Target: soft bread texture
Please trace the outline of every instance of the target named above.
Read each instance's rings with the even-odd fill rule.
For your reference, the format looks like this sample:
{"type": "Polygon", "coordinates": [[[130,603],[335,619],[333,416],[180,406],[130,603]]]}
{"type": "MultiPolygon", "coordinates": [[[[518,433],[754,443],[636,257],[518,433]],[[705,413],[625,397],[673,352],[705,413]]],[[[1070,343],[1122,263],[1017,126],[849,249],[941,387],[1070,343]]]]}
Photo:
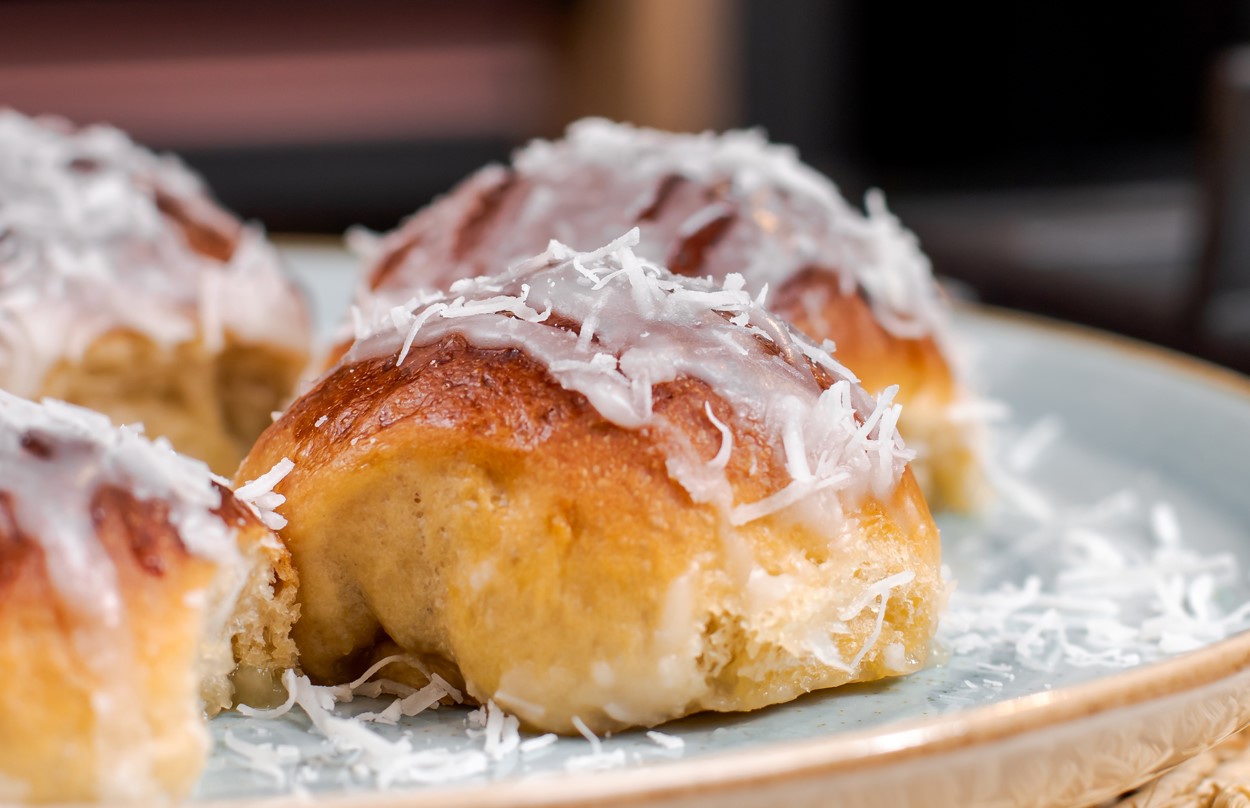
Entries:
{"type": "MultiPolygon", "coordinates": [[[[596,732],[656,723],[701,710],[747,710],[792,699],[802,692],[906,672],[923,665],[942,599],[938,537],[921,494],[909,474],[887,501],[866,500],[847,520],[846,535],[836,546],[780,515],[756,521],[737,534],[764,573],[796,575],[805,591],[793,606],[748,629],[741,624],[751,593],[735,588],[732,553],[723,546],[714,507],[696,504],[667,476],[664,453],[649,435],[608,424],[578,395],[562,389],[518,350],[479,350],[455,338],[419,349],[397,370],[389,358],[350,364],[335,371],[264,434],[239,474],[252,477],[286,454],[297,466],[277,489],[287,496],[285,540],[298,569],[301,616],[293,631],[303,669],[319,682],[336,683],[351,679],[394,643],[481,701],[491,698],[537,729],[571,733],[576,715],[596,732]],[[870,584],[906,570],[917,576],[888,599],[882,632],[853,676],[791,650],[870,584]]],[[[782,486],[780,463],[765,440],[721,405],[712,407],[734,429],[737,452],[728,470],[739,498],[757,500],[782,486]]],[[[716,399],[703,384],[687,380],[660,387],[655,405],[703,454],[714,455],[722,437],[703,415],[704,401],[716,399]]],[[[853,616],[837,642],[844,659],[853,658],[875,626],[875,615],[868,608],[853,616]]]]}
{"type": "Polygon", "coordinates": [[[187,795],[203,767],[209,744],[203,716],[234,704],[236,657],[267,676],[295,662],[289,631],[294,615],[294,575],[288,555],[252,510],[210,479],[207,469],[158,448],[135,446],[142,438],[109,436],[101,419],[62,407],[56,416],[25,418],[40,406],[0,396],[0,510],[0,669],[6,673],[0,697],[0,800],[38,803],[177,799],[187,795]],[[27,425],[5,419],[15,407],[27,425]]]}
{"type": "MultiPolygon", "coordinates": [[[[914,468],[934,507],[973,510],[986,495],[979,462],[980,431],[958,412],[969,396],[952,367],[945,323],[947,304],[916,241],[874,196],[867,215],[847,204],[827,178],[798,161],[791,149],[766,142],[757,132],[687,135],[640,129],[593,119],[573,123],[562,141],[536,141],[515,154],[511,166],[486,166],[374,244],[356,301],[363,310],[401,304],[419,290],[442,289],[457,279],[491,273],[541,251],[552,237],[577,249],[592,249],[629,228],[640,227],[639,256],[664,264],[678,275],[722,279],[739,272],[753,295],[770,288],[765,304],[817,341],[834,339],[840,360],[860,374],[865,388],[873,395],[896,383],[906,411],[901,429],[919,456],[914,468]]],[[[350,342],[331,352],[331,362],[340,358],[350,342]]]]}
{"type": "Polygon", "coordinates": [[[304,300],[280,270],[278,256],[257,228],[245,226],[213,202],[197,178],[173,158],[153,155],[110,127],[75,128],[55,118],[29,119],[9,110],[0,112],[0,236],[9,248],[0,252],[0,388],[34,399],[50,396],[104,412],[119,422],[143,422],[150,434],[168,437],[178,449],[206,461],[218,473],[231,474],[273,412],[288,401],[308,358],[310,323],[304,300]]]}
{"type": "Polygon", "coordinates": [[[119,423],[141,423],[151,435],[167,437],[178,450],[204,461],[217,473],[232,474],[256,438],[271,421],[271,413],[282,408],[290,398],[306,360],[306,355],[274,345],[238,343],[231,337],[222,351],[210,350],[199,340],[166,347],[135,331],[115,331],[97,338],[78,360],[61,359],[47,374],[38,395],[71,402],[106,414],[119,423]]]}
{"type": "Polygon", "coordinates": [[[235,527],[238,548],[243,557],[245,574],[236,593],[213,593],[209,598],[209,606],[229,614],[223,625],[215,619],[209,623],[212,630],[200,643],[201,673],[200,693],[205,712],[210,716],[240,703],[258,707],[269,707],[283,695],[279,680],[286,670],[296,666],[298,651],[290,632],[299,615],[297,600],[298,578],[289,552],[257,518],[255,510],[232,495],[222,486],[222,505],[216,512],[225,523],[235,527]]]}
{"type": "MultiPolygon", "coordinates": [[[[534,729],[573,733],[575,716],[596,732],[656,724],[701,710],[746,710],[786,701],[811,690],[905,673],[923,666],[944,598],[938,534],[918,486],[906,470],[883,498],[865,495],[842,513],[810,519],[785,510],[730,528],[716,505],[698,502],[673,478],[674,444],[705,460],[718,454],[724,437],[707,410],[732,432],[733,448],[726,472],[735,501],[758,502],[791,482],[776,436],[738,412],[702,380],[684,377],[653,386],[651,425],[631,430],[610,422],[583,395],[559,384],[546,367],[519,348],[476,346],[457,332],[411,348],[397,367],[395,354],[348,356],[265,432],[240,469],[240,479],[253,478],[286,456],[295,469],[274,489],[287,497],[280,537],[291,551],[299,578],[300,618],[293,631],[302,667],[316,682],[343,683],[398,647],[419,661],[406,671],[394,663],[385,675],[419,681],[422,667],[460,685],[477,701],[493,700],[534,729]]],[[[540,327],[576,331],[576,323],[561,320],[558,308],[540,327]]],[[[823,388],[833,381],[820,367],[808,366],[823,388]]]]}

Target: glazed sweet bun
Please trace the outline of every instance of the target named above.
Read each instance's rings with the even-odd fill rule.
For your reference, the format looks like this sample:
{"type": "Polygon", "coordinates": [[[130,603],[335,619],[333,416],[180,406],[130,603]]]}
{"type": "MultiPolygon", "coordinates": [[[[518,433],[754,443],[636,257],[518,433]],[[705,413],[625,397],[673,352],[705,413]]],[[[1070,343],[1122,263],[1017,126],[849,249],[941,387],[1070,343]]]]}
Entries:
{"type": "Polygon", "coordinates": [[[258,228],[243,225],[209,199],[199,179],[174,158],[145,151],[115,129],[99,125],[76,129],[60,119],[28,117],[0,108],[0,388],[34,400],[47,395],[102,411],[118,422],[143,422],[149,434],[168,437],[176,448],[208,462],[217,472],[230,475],[275,410],[288,401],[309,354],[310,322],[303,299],[280,270],[277,255],[258,228]]]}
{"type": "Polygon", "coordinates": [[[239,657],[253,676],[294,664],[294,648],[287,637],[293,612],[293,576],[288,557],[256,510],[232,496],[200,462],[187,459],[127,428],[115,429],[104,416],[58,402],[36,404],[0,391],[0,671],[0,802],[148,801],[187,794],[203,766],[209,744],[203,716],[232,704],[239,657]]]}
{"type": "Polygon", "coordinates": [[[879,193],[869,194],[867,215],[849,206],[827,178],[799,161],[791,148],[771,144],[756,130],[694,135],[668,133],[590,119],[572,124],[563,141],[536,141],[515,154],[512,166],[487,166],[373,245],[359,235],[355,242],[371,257],[356,303],[363,311],[400,304],[419,289],[441,289],[454,280],[492,272],[540,251],[552,237],[577,249],[593,249],[634,225],[641,229],[637,253],[681,275],[723,278],[741,273],[751,295],[767,289],[766,306],[817,341],[834,340],[840,360],[860,374],[864,387],[874,393],[896,384],[907,412],[901,429],[919,456],[913,468],[936,507],[973,508],[981,493],[976,425],[967,423],[964,390],[953,370],[946,330],[947,305],[915,238],[888,212],[879,193]]]}
{"type": "Polygon", "coordinates": [[[554,241],[547,252],[496,277],[463,280],[365,324],[351,352],[263,434],[239,473],[250,478],[287,456],[295,468],[278,486],[289,522],[279,533],[298,569],[300,617],[293,630],[303,670],[322,684],[348,681],[381,656],[407,651],[414,666],[392,663],[385,675],[419,685],[424,671],[441,675],[481,702],[492,700],[535,729],[570,733],[578,719],[595,732],[656,724],[695,712],[752,710],[822,688],[904,674],[923,666],[944,596],[938,535],[895,428],[900,411],[888,391],[874,400],[847,369],[758,306],[734,274],[722,284],[678,277],[636,255],[637,230],[599,251],[578,254],[554,241]]]}

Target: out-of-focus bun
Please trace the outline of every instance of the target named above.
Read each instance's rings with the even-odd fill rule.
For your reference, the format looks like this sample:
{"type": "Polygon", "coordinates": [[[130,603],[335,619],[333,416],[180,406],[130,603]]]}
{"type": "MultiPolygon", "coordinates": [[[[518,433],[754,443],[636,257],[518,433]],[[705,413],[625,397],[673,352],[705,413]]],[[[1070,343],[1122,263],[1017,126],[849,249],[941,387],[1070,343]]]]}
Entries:
{"type": "Polygon", "coordinates": [[[250,677],[276,674],[296,660],[288,634],[294,615],[294,576],[288,556],[254,508],[238,500],[203,466],[126,428],[116,429],[101,415],[58,402],[36,404],[0,391],[0,669],[5,672],[0,705],[0,802],[144,801],[185,796],[199,775],[209,748],[202,715],[232,705],[239,657],[250,677]]]}
{"type": "Polygon", "coordinates": [[[865,388],[875,393],[897,383],[907,413],[901,428],[918,455],[914,469],[935,505],[972,508],[982,493],[976,425],[967,421],[966,392],[954,372],[946,325],[947,305],[916,240],[886,208],[881,194],[870,194],[866,214],[850,206],[826,177],[799,161],[793,149],[770,143],[758,131],[676,134],[589,119],[572,124],[561,141],[535,141],[516,153],[511,166],[487,166],[375,243],[361,234],[355,240],[370,257],[356,303],[364,312],[402,304],[418,290],[443,289],[454,280],[497,271],[544,249],[550,238],[589,251],[635,225],[641,230],[637,253],[681,275],[722,279],[740,273],[752,295],[768,290],[764,304],[818,341],[833,339],[839,359],[858,374],[865,388]]]}
{"type": "Polygon", "coordinates": [[[32,399],[49,396],[103,411],[119,422],[143,422],[150,434],[168,437],[178,449],[204,460],[220,473],[231,473],[270,417],[289,397],[308,357],[311,326],[304,301],[280,269],[277,255],[258,228],[241,224],[211,200],[199,179],[174,158],[143,150],[116,129],[98,125],[77,129],[60,119],[28,117],[0,108],[0,388],[32,399]]]}

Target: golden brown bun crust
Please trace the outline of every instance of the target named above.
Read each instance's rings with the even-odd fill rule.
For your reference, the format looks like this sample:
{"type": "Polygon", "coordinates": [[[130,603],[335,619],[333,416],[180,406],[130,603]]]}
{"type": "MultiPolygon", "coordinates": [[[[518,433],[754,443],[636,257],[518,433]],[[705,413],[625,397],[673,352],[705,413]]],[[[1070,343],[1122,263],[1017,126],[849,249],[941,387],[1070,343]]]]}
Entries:
{"type": "Polygon", "coordinates": [[[892,384],[898,384],[902,391],[924,388],[940,399],[951,400],[956,386],[949,366],[932,338],[906,339],[891,334],[879,324],[868,303],[860,293],[843,294],[836,275],[827,270],[808,268],[787,281],[770,300],[769,308],[800,331],[819,340],[830,339],[837,345],[836,357],[859,376],[865,389],[874,395],[892,384]]]}
{"type": "Polygon", "coordinates": [[[206,750],[197,697],[198,685],[194,672],[202,611],[187,602],[187,593],[206,589],[214,575],[214,565],[187,553],[161,502],[141,501],[118,487],[101,487],[92,499],[92,519],[100,542],[115,566],[124,618],[120,626],[106,627],[67,608],[50,580],[40,544],[19,530],[11,495],[0,491],[0,667],[7,681],[0,694],[0,778],[26,783],[28,802],[83,801],[128,795],[116,785],[117,771],[129,771],[131,796],[185,795],[199,774],[206,750]],[[109,699],[104,716],[92,700],[109,699]],[[148,756],[146,765],[134,766],[135,757],[148,756]]]}
{"type": "MultiPolygon", "coordinates": [[[[755,709],[815,689],[912,670],[924,661],[941,599],[938,535],[923,499],[908,473],[885,503],[866,498],[848,517],[844,541],[776,514],[736,529],[736,539],[724,540],[718,510],[695,503],[667,474],[667,440],[687,440],[701,459],[715,455],[723,437],[702,412],[706,401],[735,434],[728,474],[738,502],[759,500],[790,481],[772,438],[736,414],[702,382],[686,378],[654,387],[655,422],[672,424],[672,433],[624,430],[604,420],[580,395],[563,389],[520,350],[482,350],[455,336],[412,351],[400,369],[389,356],[338,367],[267,430],[240,469],[240,479],[254,478],[287,455],[296,467],[276,488],[288,497],[282,538],[291,550],[300,579],[301,617],[294,630],[303,669],[320,682],[342,682],[356,674],[393,641],[481,700],[493,698],[532,727],[570,733],[574,714],[598,731],[653,724],[695,711],[755,709]],[[739,546],[763,572],[810,575],[810,597],[824,599],[832,586],[852,599],[868,585],[907,569],[915,580],[892,591],[880,639],[853,675],[791,652],[803,614],[747,623],[740,556],[726,545],[739,546]],[[884,648],[899,646],[892,666],[884,648]]],[[[847,622],[851,633],[837,640],[842,657],[851,660],[875,618],[867,609],[847,622]]]]}
{"type": "Polygon", "coordinates": [[[836,345],[836,358],[858,375],[864,388],[875,394],[895,383],[900,387],[896,400],[905,406],[900,428],[910,447],[918,449],[919,455],[911,465],[934,509],[975,510],[986,496],[978,450],[980,436],[952,419],[951,408],[963,394],[950,366],[933,338],[907,339],[897,337],[879,325],[867,301],[858,293],[844,294],[835,273],[813,267],[798,273],[779,289],[768,307],[796,328],[818,340],[831,339],[836,345]]]}

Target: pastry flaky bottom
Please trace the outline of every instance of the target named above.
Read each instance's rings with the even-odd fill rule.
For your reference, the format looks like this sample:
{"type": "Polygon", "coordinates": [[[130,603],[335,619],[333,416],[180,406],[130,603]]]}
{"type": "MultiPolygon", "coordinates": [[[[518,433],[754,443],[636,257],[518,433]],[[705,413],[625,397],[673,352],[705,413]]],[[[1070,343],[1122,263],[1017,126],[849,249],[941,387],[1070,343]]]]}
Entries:
{"type": "Polygon", "coordinates": [[[210,745],[204,717],[234,702],[235,656],[251,659],[272,676],[295,660],[287,637],[294,614],[294,580],[285,553],[253,515],[225,494],[219,517],[238,527],[239,563],[223,565],[189,554],[161,502],[145,501],[123,488],[100,488],[92,500],[92,518],[98,539],[113,568],[101,572],[99,592],[85,587],[68,595],[59,587],[38,540],[20,531],[12,498],[0,491],[0,666],[6,681],[0,692],[0,803],[125,802],[177,801],[188,794],[201,773],[210,745]],[[107,590],[115,591],[117,600],[110,605],[107,590]]]}
{"type": "Polygon", "coordinates": [[[231,476],[256,438],[271,421],[271,413],[282,408],[290,398],[308,357],[277,346],[243,343],[228,337],[221,351],[209,351],[200,340],[164,347],[137,333],[120,329],[95,340],[78,360],[62,359],[47,375],[38,396],[59,399],[105,413],[116,423],[142,423],[148,436],[168,438],[177,450],[208,463],[216,473],[231,476]]]}
{"type": "Polygon", "coordinates": [[[944,596],[938,535],[918,486],[908,473],[884,500],[865,495],[842,514],[794,509],[734,527],[718,507],[696,503],[668,472],[674,441],[702,460],[714,456],[723,438],[703,411],[707,401],[736,432],[728,473],[738,502],[755,502],[790,482],[771,438],[738,416],[703,383],[685,379],[655,387],[655,426],[635,432],[605,422],[580,395],[564,390],[518,350],[479,350],[454,337],[412,352],[400,369],[390,357],[340,366],[265,433],[241,469],[240,478],[251,478],[285,454],[296,468],[279,486],[289,524],[280,533],[298,569],[300,617],[293,631],[303,669],[322,684],[348,681],[381,655],[404,650],[417,660],[412,668],[393,663],[384,675],[420,685],[419,667],[464,687],[477,701],[493,700],[534,729],[570,733],[576,717],[596,732],[656,724],[701,710],[749,710],[789,700],[808,691],[914,671],[924,664],[944,596]]]}

